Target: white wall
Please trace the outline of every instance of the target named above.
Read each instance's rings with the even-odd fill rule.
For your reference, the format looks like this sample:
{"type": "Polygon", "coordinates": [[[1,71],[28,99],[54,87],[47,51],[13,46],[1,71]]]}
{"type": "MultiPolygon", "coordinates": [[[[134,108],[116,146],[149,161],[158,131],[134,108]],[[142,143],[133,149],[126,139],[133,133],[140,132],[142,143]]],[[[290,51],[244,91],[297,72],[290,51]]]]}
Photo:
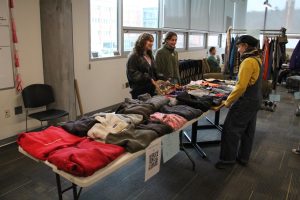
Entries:
{"type": "MultiPolygon", "coordinates": [[[[112,59],[108,60],[92,61],[89,60],[89,0],[72,0],[73,16],[73,30],[74,52],[75,77],[78,81],[81,98],[83,106],[84,113],[92,111],[118,103],[124,100],[125,97],[130,97],[129,90],[128,88],[124,89],[122,85],[127,82],[126,73],[126,58],[112,59]],[[91,64],[91,68],[89,71],[89,64],[91,64]]],[[[179,53],[179,59],[199,59],[206,56],[206,49],[201,51],[185,52],[179,53]]]]}
{"type": "MultiPolygon", "coordinates": [[[[22,78],[23,82],[23,86],[33,83],[43,83],[43,71],[41,39],[40,19],[39,4],[39,0],[16,0],[14,14],[15,12],[15,20],[18,38],[19,42],[18,45],[18,49],[20,60],[20,71],[22,78]]],[[[14,107],[21,105],[23,105],[21,95],[16,93],[15,89],[10,89],[8,90],[0,90],[0,125],[1,129],[0,134],[0,140],[14,135],[25,130],[25,120],[24,109],[22,114],[15,116],[14,113],[14,107]],[[11,118],[4,118],[4,111],[8,109],[10,110],[11,118]]],[[[29,127],[34,127],[39,125],[39,123],[33,120],[29,120],[29,127]]]]}

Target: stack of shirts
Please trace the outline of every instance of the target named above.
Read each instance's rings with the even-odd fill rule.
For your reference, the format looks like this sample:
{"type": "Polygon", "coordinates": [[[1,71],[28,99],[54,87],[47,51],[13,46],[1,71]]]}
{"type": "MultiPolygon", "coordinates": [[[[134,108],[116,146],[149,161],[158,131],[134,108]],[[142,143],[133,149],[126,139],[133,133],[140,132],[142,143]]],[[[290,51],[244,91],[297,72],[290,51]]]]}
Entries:
{"type": "Polygon", "coordinates": [[[50,127],[42,131],[37,132],[25,133],[20,134],[17,141],[24,151],[36,158],[43,161],[47,160],[55,165],[60,169],[77,176],[83,176],[83,177],[92,175],[96,171],[104,167],[119,156],[124,153],[124,148],[116,145],[106,144],[94,141],[85,137],[80,137],[70,134],[60,127],[49,126],[50,127]]]}

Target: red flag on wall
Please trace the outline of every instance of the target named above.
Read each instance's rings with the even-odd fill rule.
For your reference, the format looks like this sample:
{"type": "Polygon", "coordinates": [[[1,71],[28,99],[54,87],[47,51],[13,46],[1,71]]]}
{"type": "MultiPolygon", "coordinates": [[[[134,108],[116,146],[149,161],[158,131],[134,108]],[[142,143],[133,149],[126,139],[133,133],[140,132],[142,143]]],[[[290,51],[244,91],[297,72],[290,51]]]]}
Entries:
{"type": "Polygon", "coordinates": [[[15,0],[9,0],[9,4],[10,8],[14,8],[14,4],[15,6],[14,1],[15,0]]]}

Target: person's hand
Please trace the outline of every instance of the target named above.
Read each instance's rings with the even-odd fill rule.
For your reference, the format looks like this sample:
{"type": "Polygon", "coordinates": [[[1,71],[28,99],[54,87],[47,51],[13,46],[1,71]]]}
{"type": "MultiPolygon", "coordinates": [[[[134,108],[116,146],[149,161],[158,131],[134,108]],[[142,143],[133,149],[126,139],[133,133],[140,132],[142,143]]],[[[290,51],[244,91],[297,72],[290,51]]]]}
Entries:
{"type": "Polygon", "coordinates": [[[231,104],[230,104],[226,102],[225,101],[224,105],[226,108],[230,108],[231,106],[231,104]]]}
{"type": "Polygon", "coordinates": [[[151,79],[152,84],[155,85],[156,85],[156,81],[153,79],[151,79]]]}

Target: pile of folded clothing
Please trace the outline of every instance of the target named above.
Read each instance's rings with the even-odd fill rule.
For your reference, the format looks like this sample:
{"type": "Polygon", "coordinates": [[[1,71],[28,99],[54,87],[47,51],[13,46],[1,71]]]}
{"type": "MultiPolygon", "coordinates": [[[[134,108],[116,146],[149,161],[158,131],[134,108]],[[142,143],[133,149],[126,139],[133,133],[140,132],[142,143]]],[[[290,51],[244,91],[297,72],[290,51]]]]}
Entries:
{"type": "Polygon", "coordinates": [[[85,137],[79,137],[71,134],[64,130],[64,128],[51,126],[44,130],[36,132],[24,133],[20,134],[17,141],[20,147],[26,152],[35,158],[43,161],[47,160],[55,165],[60,169],[77,176],[89,176],[99,169],[101,169],[114,160],[119,156],[124,153],[124,148],[116,145],[108,144],[97,142],[85,137]]]}
{"type": "Polygon", "coordinates": [[[155,85],[157,94],[162,95],[176,95],[179,91],[179,93],[183,90],[185,89],[181,86],[177,84],[174,84],[168,81],[159,80],[155,82],[155,85]]]}
{"type": "Polygon", "coordinates": [[[169,134],[183,127],[187,122],[202,115],[203,113],[202,109],[195,108],[187,105],[170,105],[170,99],[164,96],[156,96],[152,97],[146,94],[141,96],[137,100],[127,99],[120,105],[115,113],[97,113],[92,116],[85,116],[77,120],[65,123],[60,127],[56,127],[52,126],[44,130],[36,132],[24,133],[20,134],[18,138],[18,144],[29,154],[35,158],[45,161],[46,160],[55,165],[60,169],[76,176],[89,176],[99,169],[104,167],[118,157],[125,151],[132,153],[145,149],[153,140],[166,134],[169,134]]]}
{"type": "MultiPolygon", "coordinates": [[[[204,101],[212,101],[212,106],[217,106],[221,104],[223,99],[225,101],[232,91],[234,87],[232,84],[234,82],[229,82],[221,80],[213,79],[207,79],[205,80],[191,81],[186,87],[188,90],[188,94],[191,95],[192,100],[193,99],[197,99],[197,101],[203,100],[204,101]]],[[[185,100],[187,98],[187,94],[183,94],[185,100]]],[[[184,103],[186,101],[184,100],[180,100],[184,103]]],[[[208,108],[206,108],[201,107],[205,110],[202,111],[204,111],[208,108]]],[[[188,104],[186,105],[190,105],[192,104],[188,104]]]]}

